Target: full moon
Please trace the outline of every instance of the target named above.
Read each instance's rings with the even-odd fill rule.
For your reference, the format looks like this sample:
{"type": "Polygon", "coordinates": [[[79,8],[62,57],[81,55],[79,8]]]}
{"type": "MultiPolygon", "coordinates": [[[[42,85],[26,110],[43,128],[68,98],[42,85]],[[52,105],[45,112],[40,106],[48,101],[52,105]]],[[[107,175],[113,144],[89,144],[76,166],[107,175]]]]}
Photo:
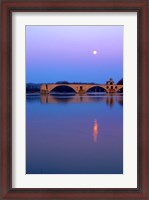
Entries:
{"type": "Polygon", "coordinates": [[[95,51],[94,49],[93,54],[96,55],[97,53],[96,49],[95,51]]]}

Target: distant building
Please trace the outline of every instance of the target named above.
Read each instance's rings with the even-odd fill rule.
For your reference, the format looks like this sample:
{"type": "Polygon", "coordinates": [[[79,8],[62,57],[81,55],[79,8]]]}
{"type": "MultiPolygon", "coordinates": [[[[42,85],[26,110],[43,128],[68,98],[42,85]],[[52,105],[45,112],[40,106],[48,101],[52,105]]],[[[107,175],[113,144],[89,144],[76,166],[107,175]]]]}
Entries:
{"type": "Polygon", "coordinates": [[[106,85],[113,85],[114,83],[113,79],[111,78],[110,77],[109,81],[106,82],[106,85]]]}

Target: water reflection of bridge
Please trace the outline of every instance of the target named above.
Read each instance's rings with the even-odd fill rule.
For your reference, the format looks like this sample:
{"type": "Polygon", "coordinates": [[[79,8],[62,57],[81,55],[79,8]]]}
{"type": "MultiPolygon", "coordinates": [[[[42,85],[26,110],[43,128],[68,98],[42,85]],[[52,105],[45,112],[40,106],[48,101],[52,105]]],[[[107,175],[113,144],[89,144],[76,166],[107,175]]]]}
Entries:
{"type": "Polygon", "coordinates": [[[120,103],[118,104],[123,105],[123,98],[122,94],[116,95],[107,94],[97,95],[80,95],[78,94],[69,96],[67,95],[59,95],[43,94],[44,95],[40,95],[40,102],[44,104],[47,103],[77,103],[84,102],[82,103],[97,102],[104,102],[108,105],[111,106],[115,103],[120,103]]]}

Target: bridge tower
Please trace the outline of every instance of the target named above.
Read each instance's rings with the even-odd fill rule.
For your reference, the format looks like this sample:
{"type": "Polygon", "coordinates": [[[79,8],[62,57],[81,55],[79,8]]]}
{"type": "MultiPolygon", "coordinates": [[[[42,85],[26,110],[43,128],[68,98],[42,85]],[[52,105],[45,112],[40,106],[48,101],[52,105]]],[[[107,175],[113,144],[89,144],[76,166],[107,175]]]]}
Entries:
{"type": "Polygon", "coordinates": [[[115,93],[117,90],[117,85],[115,85],[113,80],[111,77],[106,83],[106,89],[107,93],[115,93]]]}

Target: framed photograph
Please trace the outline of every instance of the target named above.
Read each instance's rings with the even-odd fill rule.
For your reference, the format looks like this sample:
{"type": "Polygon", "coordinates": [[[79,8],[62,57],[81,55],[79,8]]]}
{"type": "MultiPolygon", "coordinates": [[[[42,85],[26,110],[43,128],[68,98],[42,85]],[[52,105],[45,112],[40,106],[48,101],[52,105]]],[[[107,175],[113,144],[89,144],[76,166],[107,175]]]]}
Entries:
{"type": "Polygon", "coordinates": [[[149,198],[148,167],[148,149],[147,140],[148,136],[147,113],[148,103],[147,99],[148,87],[148,0],[143,0],[85,1],[81,0],[77,1],[51,1],[31,0],[27,1],[7,0],[1,0],[1,7],[1,76],[0,90],[1,94],[1,164],[1,199],[92,199],[140,199],[144,200],[149,198]]]}

